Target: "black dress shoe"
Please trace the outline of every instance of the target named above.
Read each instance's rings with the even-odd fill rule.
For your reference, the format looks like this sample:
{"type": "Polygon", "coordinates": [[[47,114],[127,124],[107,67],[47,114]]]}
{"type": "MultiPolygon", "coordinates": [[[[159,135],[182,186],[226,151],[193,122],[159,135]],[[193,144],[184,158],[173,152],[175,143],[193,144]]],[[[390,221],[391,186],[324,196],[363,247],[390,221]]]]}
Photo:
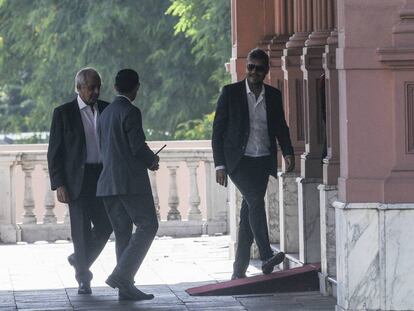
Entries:
{"type": "Polygon", "coordinates": [[[140,293],[139,295],[135,295],[131,296],[120,291],[119,290],[118,299],[120,301],[135,301],[146,300],[150,300],[154,298],[154,295],[150,294],[146,294],[141,291],[137,289],[140,293]]]}
{"type": "Polygon", "coordinates": [[[78,290],[78,294],[91,294],[92,292],[90,285],[90,282],[82,281],[80,281],[79,284],[78,290]]]}
{"type": "Polygon", "coordinates": [[[231,277],[231,280],[241,279],[246,278],[246,274],[244,273],[236,273],[234,272],[231,277]]]}
{"type": "Polygon", "coordinates": [[[136,301],[143,300],[150,300],[154,298],[154,295],[150,294],[146,294],[135,287],[133,283],[129,281],[125,280],[114,275],[110,275],[105,282],[111,287],[114,288],[118,288],[119,290],[119,300],[132,300],[136,301]]]}
{"type": "Polygon", "coordinates": [[[76,255],[72,254],[68,256],[67,259],[70,265],[74,267],[75,267],[75,256],[76,255]]]}
{"type": "Polygon", "coordinates": [[[273,270],[274,266],[279,264],[282,263],[285,257],[285,255],[283,252],[279,252],[267,260],[263,262],[262,266],[262,270],[263,274],[270,274],[273,270]]]}

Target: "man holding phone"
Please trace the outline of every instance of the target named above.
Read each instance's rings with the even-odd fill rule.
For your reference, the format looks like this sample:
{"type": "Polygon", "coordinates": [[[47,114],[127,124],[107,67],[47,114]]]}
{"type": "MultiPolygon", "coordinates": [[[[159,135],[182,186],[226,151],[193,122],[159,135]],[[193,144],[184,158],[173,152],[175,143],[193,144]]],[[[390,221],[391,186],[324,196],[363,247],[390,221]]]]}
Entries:
{"type": "Polygon", "coordinates": [[[140,85],[138,73],[131,69],[122,69],[115,77],[115,88],[119,95],[115,99],[101,115],[99,133],[101,150],[103,162],[103,169],[98,181],[97,195],[103,197],[104,204],[115,233],[117,265],[106,281],[109,286],[119,289],[119,300],[145,300],[154,298],[153,294],[145,294],[134,286],[134,278],[148,251],[158,229],[158,223],[147,169],[158,170],[159,166],[159,157],[151,151],[147,144],[142,125],[141,111],[131,103],[135,100],[140,85]],[[137,228],[132,235],[133,223],[137,228]]]}

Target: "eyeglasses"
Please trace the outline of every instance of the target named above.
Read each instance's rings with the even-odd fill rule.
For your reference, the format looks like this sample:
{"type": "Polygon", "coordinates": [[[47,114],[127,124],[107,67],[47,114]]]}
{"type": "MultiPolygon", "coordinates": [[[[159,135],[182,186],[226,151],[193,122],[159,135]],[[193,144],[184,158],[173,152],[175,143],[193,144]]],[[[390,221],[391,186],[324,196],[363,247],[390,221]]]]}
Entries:
{"type": "Polygon", "coordinates": [[[247,64],[247,70],[251,72],[252,71],[255,69],[256,71],[260,72],[264,72],[266,71],[266,67],[265,66],[252,64],[250,63],[251,64],[247,64]]]}

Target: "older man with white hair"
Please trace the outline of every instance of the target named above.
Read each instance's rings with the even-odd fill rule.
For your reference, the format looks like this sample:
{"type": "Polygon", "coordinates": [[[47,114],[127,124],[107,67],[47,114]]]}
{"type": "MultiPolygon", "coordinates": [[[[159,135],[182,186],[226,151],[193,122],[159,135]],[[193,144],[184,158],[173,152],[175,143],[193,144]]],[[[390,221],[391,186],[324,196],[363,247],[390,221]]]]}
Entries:
{"type": "Polygon", "coordinates": [[[77,96],[74,100],[57,107],[54,110],[50,133],[48,152],[47,156],[52,190],[56,190],[58,200],[69,205],[72,239],[74,247],[74,253],[68,257],[68,261],[75,268],[79,294],[92,294],[90,283],[92,278],[90,267],[104,247],[112,231],[111,225],[101,198],[96,197],[96,186],[102,167],[97,131],[98,116],[109,103],[98,100],[101,84],[100,74],[94,68],[83,68],[75,76],[75,89],[77,96]]]}

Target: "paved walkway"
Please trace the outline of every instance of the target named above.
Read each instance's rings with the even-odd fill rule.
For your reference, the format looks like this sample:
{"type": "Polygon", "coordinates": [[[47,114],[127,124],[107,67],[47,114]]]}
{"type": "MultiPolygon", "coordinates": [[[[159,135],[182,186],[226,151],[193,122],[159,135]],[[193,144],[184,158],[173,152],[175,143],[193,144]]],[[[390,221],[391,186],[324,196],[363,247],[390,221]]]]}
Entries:
{"type": "MultiPolygon", "coordinates": [[[[322,297],[318,292],[233,296],[193,297],[184,292],[186,288],[229,279],[231,274],[232,262],[228,257],[229,236],[205,237],[178,239],[160,238],[155,240],[145,261],[136,277],[136,285],[143,291],[155,294],[155,300],[139,302],[126,302],[117,300],[117,291],[108,287],[104,282],[115,264],[114,242],[109,242],[101,255],[92,268],[94,276],[92,284],[93,295],[78,295],[73,269],[65,259],[72,250],[72,244],[64,241],[55,243],[39,243],[27,245],[0,245],[0,310],[43,310],[183,310],[223,311],[238,310],[264,311],[269,310],[279,311],[334,310],[335,300],[330,297],[322,297]]],[[[257,262],[253,262],[247,273],[251,275],[260,273],[257,262]]]]}

